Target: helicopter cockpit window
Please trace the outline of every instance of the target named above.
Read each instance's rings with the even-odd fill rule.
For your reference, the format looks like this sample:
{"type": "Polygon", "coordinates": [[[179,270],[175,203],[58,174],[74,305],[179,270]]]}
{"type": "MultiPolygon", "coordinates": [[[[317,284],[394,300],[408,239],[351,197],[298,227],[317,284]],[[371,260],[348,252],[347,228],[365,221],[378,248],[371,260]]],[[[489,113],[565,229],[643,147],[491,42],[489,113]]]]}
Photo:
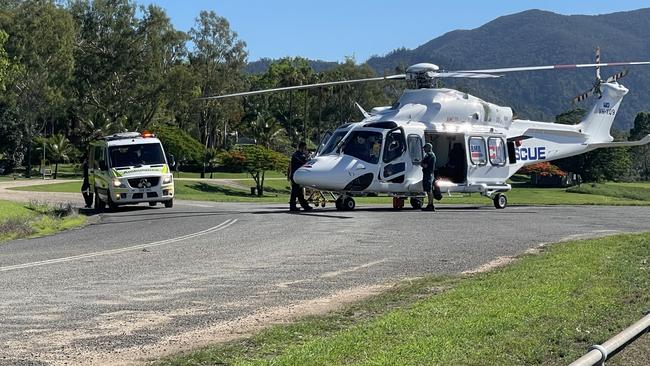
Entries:
{"type": "Polygon", "coordinates": [[[380,132],[368,131],[353,131],[346,140],[342,151],[346,154],[357,158],[369,163],[376,164],[379,162],[379,157],[381,152],[382,140],[382,135],[380,132]]]}
{"type": "Polygon", "coordinates": [[[333,135],[331,135],[324,146],[319,153],[321,155],[325,155],[329,154],[333,152],[335,148],[348,132],[348,130],[336,130],[333,135]]]}
{"type": "Polygon", "coordinates": [[[488,152],[490,163],[495,166],[502,166],[506,164],[506,155],[505,144],[501,138],[492,137],[488,139],[488,152]]]}
{"type": "Polygon", "coordinates": [[[477,165],[487,165],[487,158],[485,140],[481,137],[470,137],[469,142],[470,159],[472,164],[477,165]]]}
{"type": "Polygon", "coordinates": [[[386,139],[386,143],[384,149],[383,162],[386,163],[390,162],[400,157],[404,152],[406,148],[405,144],[405,140],[403,134],[401,130],[393,130],[387,134],[386,139]]]}

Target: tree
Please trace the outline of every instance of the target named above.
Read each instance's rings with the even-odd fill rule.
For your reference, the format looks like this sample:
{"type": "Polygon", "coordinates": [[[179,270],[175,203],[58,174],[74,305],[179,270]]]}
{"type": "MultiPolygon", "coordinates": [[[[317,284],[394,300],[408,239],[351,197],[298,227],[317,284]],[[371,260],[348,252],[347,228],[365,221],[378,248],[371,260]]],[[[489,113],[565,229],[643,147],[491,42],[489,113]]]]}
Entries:
{"type": "Polygon", "coordinates": [[[286,156],[277,152],[258,145],[242,145],[229,152],[225,152],[220,155],[219,159],[222,163],[232,164],[236,167],[240,167],[251,175],[255,182],[258,196],[262,196],[264,191],[264,186],[265,172],[270,170],[281,171],[286,171],[288,166],[289,160],[286,156]]]}
{"type": "Polygon", "coordinates": [[[188,161],[199,162],[202,160],[204,151],[202,144],[195,139],[190,135],[178,127],[171,125],[161,125],[163,124],[154,126],[153,130],[162,143],[166,153],[173,155],[179,161],[188,161]]]}
{"type": "Polygon", "coordinates": [[[55,170],[53,175],[53,179],[57,178],[58,171],[58,167],[59,163],[65,162],[69,162],[71,160],[75,150],[74,146],[70,142],[68,138],[62,134],[55,134],[45,140],[46,153],[48,154],[55,164],[55,170]]]}
{"type": "MultiPolygon", "coordinates": [[[[236,91],[243,89],[243,80],[242,73],[246,58],[245,43],[238,39],[237,33],[230,29],[230,25],[226,19],[219,16],[213,11],[202,11],[196,20],[196,24],[189,33],[196,48],[188,55],[192,71],[198,81],[199,96],[206,97],[236,91]]],[[[200,101],[195,104],[197,120],[197,128],[200,138],[206,149],[212,147],[223,145],[226,140],[228,121],[232,125],[238,123],[241,119],[242,114],[240,101],[235,99],[216,101],[200,101]]]]}
{"type": "MultiPolygon", "coordinates": [[[[69,85],[74,64],[73,49],[75,30],[71,15],[51,0],[30,0],[19,2],[5,10],[0,18],[0,27],[4,28],[9,35],[5,48],[9,57],[21,66],[20,77],[15,77],[2,97],[5,108],[14,109],[14,114],[23,125],[27,135],[25,140],[30,141],[40,131],[44,134],[48,126],[52,131],[59,128],[68,129],[67,112],[70,98],[69,85]]],[[[30,144],[24,144],[27,148],[27,175],[30,175],[31,153],[30,144]]]]}
{"type": "Polygon", "coordinates": [[[166,114],[164,110],[167,103],[168,89],[175,74],[173,71],[184,59],[186,52],[185,48],[186,34],[175,30],[162,8],[153,5],[140,9],[140,17],[135,4],[129,0],[102,0],[86,1],[76,0],[69,6],[79,29],[79,39],[75,48],[76,67],[74,84],[77,98],[73,116],[89,125],[106,124],[121,125],[130,130],[144,129],[159,117],[166,114]]]}
{"type": "MultiPolygon", "coordinates": [[[[650,146],[646,145],[631,148],[631,152],[633,156],[634,168],[641,178],[645,180],[650,180],[650,146]]],[[[630,140],[638,140],[643,138],[650,133],[650,112],[639,112],[634,121],[634,125],[630,132],[630,140]]]]}

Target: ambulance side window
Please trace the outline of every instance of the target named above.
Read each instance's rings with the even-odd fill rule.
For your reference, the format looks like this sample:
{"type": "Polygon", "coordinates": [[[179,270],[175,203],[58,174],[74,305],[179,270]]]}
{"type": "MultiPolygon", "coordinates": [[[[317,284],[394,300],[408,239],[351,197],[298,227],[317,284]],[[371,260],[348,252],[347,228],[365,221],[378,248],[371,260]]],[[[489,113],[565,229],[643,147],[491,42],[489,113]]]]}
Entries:
{"type": "Polygon", "coordinates": [[[95,147],[95,168],[101,170],[107,170],[106,162],[105,158],[104,149],[103,147],[95,147]]]}

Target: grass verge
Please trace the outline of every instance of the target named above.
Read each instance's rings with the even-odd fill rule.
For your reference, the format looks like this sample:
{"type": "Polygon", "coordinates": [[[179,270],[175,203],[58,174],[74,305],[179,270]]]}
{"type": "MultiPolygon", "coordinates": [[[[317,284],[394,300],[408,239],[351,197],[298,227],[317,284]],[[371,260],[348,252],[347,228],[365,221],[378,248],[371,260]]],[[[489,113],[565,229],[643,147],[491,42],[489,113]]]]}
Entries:
{"type": "MultiPolygon", "coordinates": [[[[386,293],[330,314],[305,318],[289,325],[273,326],[249,338],[158,361],[157,365],[464,365],[565,365],[581,356],[590,344],[599,344],[640,318],[650,302],[649,287],[650,233],[646,233],[564,243],[546,247],[540,255],[525,255],[511,265],[486,273],[463,277],[429,278],[399,284],[386,293]]],[[[640,347],[634,359],[626,358],[626,351],[607,362],[612,365],[646,365],[650,363],[650,343],[642,340],[630,347],[640,347]]]]}
{"type": "Polygon", "coordinates": [[[52,234],[61,231],[81,226],[86,223],[86,218],[75,213],[72,206],[62,204],[53,206],[34,201],[27,204],[23,204],[5,201],[0,201],[0,242],[3,241],[26,237],[34,237],[52,234]]]}
{"type": "MultiPolygon", "coordinates": [[[[593,185],[584,184],[580,187],[573,187],[568,189],[558,188],[543,188],[515,187],[511,192],[507,193],[509,204],[543,205],[650,205],[650,183],[634,183],[630,185],[618,183],[601,184],[593,185]]],[[[216,184],[205,181],[191,181],[179,179],[175,180],[176,198],[188,200],[227,202],[273,202],[284,203],[288,202],[290,190],[288,182],[283,179],[273,179],[265,181],[265,193],[263,197],[251,196],[249,187],[255,186],[253,179],[238,178],[237,187],[216,184]]],[[[81,182],[68,182],[12,188],[18,190],[52,192],[68,192],[79,193],[81,182]]],[[[463,196],[445,197],[439,203],[460,204],[472,204],[491,205],[491,201],[477,194],[463,196]]],[[[358,205],[369,204],[391,204],[391,197],[362,197],[357,199],[358,205]]]]}

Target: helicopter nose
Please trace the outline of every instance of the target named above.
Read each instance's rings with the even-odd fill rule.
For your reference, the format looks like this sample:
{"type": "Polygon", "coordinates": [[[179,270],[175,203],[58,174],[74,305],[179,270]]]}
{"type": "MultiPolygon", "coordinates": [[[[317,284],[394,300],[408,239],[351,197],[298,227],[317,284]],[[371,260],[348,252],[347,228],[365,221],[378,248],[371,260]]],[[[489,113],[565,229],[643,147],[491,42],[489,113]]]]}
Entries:
{"type": "Polygon", "coordinates": [[[342,190],[346,185],[350,179],[348,174],[345,169],[336,169],[340,164],[340,159],[327,157],[322,158],[320,157],[310,161],[297,170],[294,174],[293,178],[296,183],[300,185],[315,188],[321,190],[342,190]]]}

